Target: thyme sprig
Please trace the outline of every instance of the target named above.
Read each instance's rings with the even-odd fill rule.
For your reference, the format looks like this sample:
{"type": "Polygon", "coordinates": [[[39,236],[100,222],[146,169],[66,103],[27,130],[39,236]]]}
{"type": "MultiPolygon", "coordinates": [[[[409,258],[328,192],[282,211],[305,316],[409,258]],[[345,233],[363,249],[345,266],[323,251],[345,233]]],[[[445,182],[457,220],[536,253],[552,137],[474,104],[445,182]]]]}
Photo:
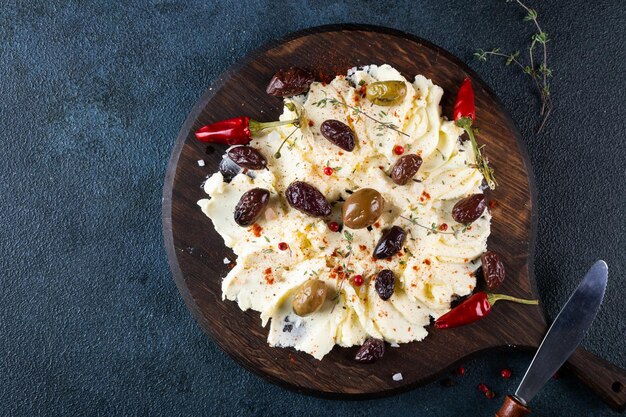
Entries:
{"type": "MultiPolygon", "coordinates": [[[[352,247],[353,235],[348,230],[344,230],[343,236],[347,243],[346,248],[347,252],[341,255],[344,257],[345,261],[343,261],[341,266],[343,274],[342,274],[340,283],[337,289],[337,294],[332,301],[335,301],[330,313],[332,314],[337,304],[339,303],[340,297],[344,282],[347,276],[354,271],[348,268],[349,263],[352,252],[352,247]]],[[[342,252],[336,251],[340,254],[342,252]]]]}
{"type": "Polygon", "coordinates": [[[426,226],[418,223],[411,213],[410,217],[406,217],[401,215],[399,217],[410,222],[412,224],[427,230],[428,231],[427,235],[434,234],[442,234],[453,235],[456,239],[459,233],[463,233],[466,232],[469,225],[464,225],[463,229],[455,229],[453,225],[451,228],[452,232],[447,232],[439,230],[439,226],[435,223],[432,223],[431,226],[426,226]]]}
{"type": "Polygon", "coordinates": [[[529,61],[528,65],[524,65],[521,61],[521,55],[519,50],[509,54],[501,52],[500,48],[495,48],[491,50],[478,49],[474,54],[475,58],[481,61],[487,61],[487,56],[493,56],[506,58],[505,65],[515,64],[526,74],[531,77],[541,101],[541,108],[539,113],[541,120],[537,129],[537,133],[541,132],[545,125],[553,109],[553,105],[549,79],[552,75],[552,69],[548,67],[547,60],[547,44],[550,40],[548,33],[542,29],[538,21],[538,14],[536,10],[527,6],[520,0],[507,0],[507,2],[514,1],[525,10],[526,14],[522,20],[533,23],[538,31],[531,36],[531,43],[528,49],[528,57],[529,61]],[[535,59],[536,47],[541,45],[541,63],[536,66],[535,59]]]}
{"type": "Polygon", "coordinates": [[[341,105],[354,111],[355,114],[359,114],[365,116],[379,125],[379,129],[389,129],[407,137],[410,137],[410,135],[400,130],[399,126],[389,122],[385,122],[375,118],[365,112],[358,107],[352,106],[348,104],[334,98],[328,98],[328,97],[313,103],[314,106],[323,108],[328,103],[334,104],[341,105]]]}

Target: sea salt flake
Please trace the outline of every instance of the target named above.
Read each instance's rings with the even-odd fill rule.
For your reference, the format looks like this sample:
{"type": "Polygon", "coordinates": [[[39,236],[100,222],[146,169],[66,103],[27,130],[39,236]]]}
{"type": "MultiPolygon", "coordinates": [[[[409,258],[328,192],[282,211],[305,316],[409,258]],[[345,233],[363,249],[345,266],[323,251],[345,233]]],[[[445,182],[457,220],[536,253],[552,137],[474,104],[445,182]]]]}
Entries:
{"type": "Polygon", "coordinates": [[[198,160],[197,162],[198,166],[202,167],[205,166],[205,161],[203,160],[198,160]]]}
{"type": "Polygon", "coordinates": [[[399,381],[403,380],[403,377],[401,373],[397,373],[393,375],[392,378],[395,381],[399,381]]]}
{"type": "Polygon", "coordinates": [[[392,343],[391,345],[390,343],[390,347],[392,347],[396,348],[400,347],[400,345],[396,343],[392,343]]]}
{"type": "Polygon", "coordinates": [[[232,262],[227,258],[226,257],[223,259],[223,263],[225,264],[229,264],[232,262]]]}

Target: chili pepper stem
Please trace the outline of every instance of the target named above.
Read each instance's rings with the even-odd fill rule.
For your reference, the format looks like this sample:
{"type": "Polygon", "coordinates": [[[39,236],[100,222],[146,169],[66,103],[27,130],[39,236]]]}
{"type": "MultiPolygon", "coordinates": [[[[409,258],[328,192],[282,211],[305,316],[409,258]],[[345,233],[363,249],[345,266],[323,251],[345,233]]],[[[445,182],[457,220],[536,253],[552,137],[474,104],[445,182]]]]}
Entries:
{"type": "Polygon", "coordinates": [[[273,156],[277,159],[281,158],[281,154],[280,152],[282,148],[289,138],[296,132],[298,128],[296,127],[281,143],[279,147],[273,156]]]}
{"type": "Polygon", "coordinates": [[[263,130],[275,127],[289,125],[294,125],[298,126],[300,122],[299,118],[294,119],[283,121],[259,122],[254,120],[250,120],[249,124],[250,132],[257,133],[263,130]]]}
{"type": "Polygon", "coordinates": [[[523,299],[502,294],[496,294],[488,293],[487,298],[488,302],[493,306],[497,301],[502,300],[510,301],[522,304],[535,305],[539,304],[537,299],[533,300],[523,299]]]}
{"type": "Polygon", "coordinates": [[[482,157],[481,151],[474,134],[472,124],[472,119],[469,117],[462,117],[456,121],[456,125],[464,129],[467,133],[471,143],[475,156],[477,167],[482,173],[490,189],[495,189],[497,184],[493,172],[493,168],[490,167],[487,159],[482,157]]]}

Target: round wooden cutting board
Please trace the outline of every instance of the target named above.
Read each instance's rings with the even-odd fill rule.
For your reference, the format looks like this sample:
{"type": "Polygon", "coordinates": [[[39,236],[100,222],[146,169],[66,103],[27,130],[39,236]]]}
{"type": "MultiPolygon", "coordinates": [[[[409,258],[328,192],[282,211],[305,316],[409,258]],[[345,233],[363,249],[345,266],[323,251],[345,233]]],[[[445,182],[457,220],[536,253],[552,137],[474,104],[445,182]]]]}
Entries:
{"type": "MultiPolygon", "coordinates": [[[[354,363],[353,358],[357,348],[335,348],[321,361],[289,348],[270,348],[266,341],[267,329],[260,326],[259,312],[242,312],[234,302],[221,300],[221,281],[229,270],[223,258],[236,259],[195,202],[205,197],[201,185],[208,175],[215,172],[226,147],[221,145],[206,145],[195,140],[194,133],[202,125],[243,114],[260,121],[276,120],[282,110],[282,100],[265,94],[265,87],[277,69],[297,66],[310,69],[322,80],[328,80],[354,66],[389,63],[411,81],[416,74],[422,74],[444,89],[442,114],[450,117],[457,89],[466,75],[472,79],[476,97],[477,124],[480,128],[479,143],[486,144],[486,151],[495,169],[500,186],[493,192],[487,192],[488,199],[494,201],[492,231],[488,246],[502,255],[507,269],[507,280],[498,292],[526,298],[538,298],[532,273],[534,235],[536,228],[535,192],[528,157],[520,142],[519,133],[496,97],[476,74],[459,60],[440,48],[410,34],[379,27],[342,25],[320,27],[298,32],[253,52],[223,74],[202,96],[183,125],[171,156],[165,180],[163,215],[165,242],[174,279],[187,305],[200,325],[222,349],[245,368],[275,383],[307,393],[326,396],[371,398],[409,389],[428,382],[475,354],[501,347],[537,348],[548,327],[541,306],[523,306],[511,303],[498,303],[489,317],[471,326],[441,331],[430,327],[426,340],[386,349],[384,359],[369,365],[354,363]],[[402,372],[402,381],[394,381],[391,376],[402,372]],[[205,160],[206,166],[199,166],[197,160],[205,160]]],[[[593,363],[597,372],[610,367],[582,350],[575,368],[584,380],[594,386],[593,378],[583,369],[593,363]]],[[[594,382],[610,387],[616,377],[612,374],[594,382]]],[[[606,388],[597,388],[605,394],[606,388]]]]}

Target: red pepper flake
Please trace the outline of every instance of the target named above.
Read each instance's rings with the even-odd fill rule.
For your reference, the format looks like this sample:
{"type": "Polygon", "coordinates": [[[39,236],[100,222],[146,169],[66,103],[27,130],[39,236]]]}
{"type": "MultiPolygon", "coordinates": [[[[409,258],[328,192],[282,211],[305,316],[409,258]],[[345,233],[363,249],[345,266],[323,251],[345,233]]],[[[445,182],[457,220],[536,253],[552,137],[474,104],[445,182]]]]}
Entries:
{"type": "Polygon", "coordinates": [[[419,267],[416,265],[415,264],[412,268],[414,269],[412,270],[419,271],[419,267]]]}
{"type": "Polygon", "coordinates": [[[500,373],[501,377],[505,379],[509,379],[512,375],[512,371],[510,369],[506,368],[503,368],[500,373]]]}
{"type": "Polygon", "coordinates": [[[367,247],[364,245],[359,245],[360,250],[365,251],[367,250],[367,247]]]}
{"type": "Polygon", "coordinates": [[[486,398],[491,399],[495,397],[496,395],[494,391],[490,390],[485,393],[486,398]]]}
{"type": "Polygon", "coordinates": [[[251,226],[251,228],[250,229],[256,238],[257,237],[261,237],[261,233],[263,230],[263,229],[259,224],[255,223],[251,226]]]}
{"type": "Polygon", "coordinates": [[[296,364],[294,363],[298,363],[298,362],[294,356],[292,355],[294,354],[289,353],[288,355],[290,362],[296,364]]]}
{"type": "Polygon", "coordinates": [[[338,154],[339,156],[343,156],[345,154],[341,151],[339,151],[338,154]]]}
{"type": "Polygon", "coordinates": [[[278,249],[282,251],[286,250],[290,247],[289,246],[286,242],[280,242],[278,245],[278,249]]]}
{"type": "Polygon", "coordinates": [[[361,275],[355,275],[352,280],[354,285],[360,287],[363,283],[363,276],[361,275]]]}
{"type": "Polygon", "coordinates": [[[266,282],[271,285],[274,283],[274,279],[272,275],[272,269],[273,268],[269,267],[264,271],[264,277],[266,282]]]}
{"type": "Polygon", "coordinates": [[[448,225],[446,223],[442,223],[439,227],[439,230],[442,231],[446,231],[448,229],[448,225]]]}
{"type": "Polygon", "coordinates": [[[400,145],[396,145],[393,150],[396,155],[402,155],[404,152],[404,147],[400,145]]]}
{"type": "Polygon", "coordinates": [[[383,166],[379,166],[380,171],[381,170],[384,170],[384,167],[383,166]]]}
{"type": "Polygon", "coordinates": [[[333,221],[328,224],[329,229],[334,232],[338,232],[340,228],[339,224],[338,223],[333,221]]]}
{"type": "Polygon", "coordinates": [[[455,369],[454,374],[459,376],[463,376],[466,372],[466,369],[462,366],[455,369]]]}
{"type": "MultiPolygon", "coordinates": [[[[430,199],[431,197],[431,196],[428,192],[424,191],[423,190],[422,195],[425,199],[430,199]]],[[[420,199],[421,201],[421,198],[420,199]]]]}
{"type": "Polygon", "coordinates": [[[332,175],[334,171],[332,167],[327,167],[329,166],[325,167],[323,171],[325,175],[330,176],[332,175]]]}
{"type": "Polygon", "coordinates": [[[425,264],[430,266],[431,264],[431,263],[430,259],[426,259],[422,262],[425,264]]]}
{"type": "Polygon", "coordinates": [[[498,201],[494,199],[493,199],[489,201],[488,205],[490,209],[493,209],[499,205],[498,201]]]}
{"type": "Polygon", "coordinates": [[[312,127],[313,125],[314,127],[314,122],[310,119],[308,121],[308,126],[312,127]]]}
{"type": "Polygon", "coordinates": [[[380,224],[381,223],[377,222],[373,225],[377,228],[380,228],[380,224]]]}
{"type": "Polygon", "coordinates": [[[484,383],[480,383],[477,387],[481,392],[486,393],[490,390],[489,389],[484,383]]]}

